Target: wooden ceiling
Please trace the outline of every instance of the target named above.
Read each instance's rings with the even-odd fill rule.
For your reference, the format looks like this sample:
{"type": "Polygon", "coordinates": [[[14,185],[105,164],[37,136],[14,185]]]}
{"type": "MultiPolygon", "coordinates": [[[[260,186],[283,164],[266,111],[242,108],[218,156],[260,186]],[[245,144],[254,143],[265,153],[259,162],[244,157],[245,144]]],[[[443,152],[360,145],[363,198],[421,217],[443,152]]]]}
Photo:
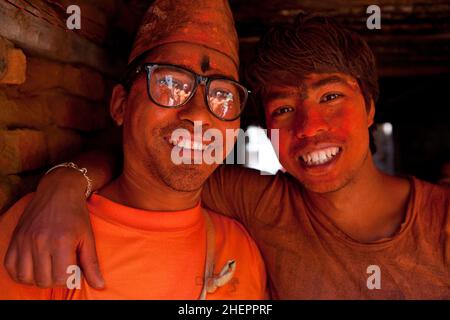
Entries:
{"type": "MultiPolygon", "coordinates": [[[[230,4],[233,11],[241,43],[241,51],[244,61],[251,57],[254,46],[261,35],[273,25],[292,21],[299,12],[318,12],[334,17],[343,24],[359,32],[369,43],[376,55],[381,76],[425,76],[446,73],[450,73],[450,0],[313,0],[230,0],[230,4]],[[366,11],[367,7],[373,4],[378,5],[381,10],[381,30],[369,30],[366,26],[366,21],[369,15],[366,11]]],[[[136,7],[135,12],[143,12],[152,0],[140,1],[130,0],[136,7]]]]}
{"type": "MultiPolygon", "coordinates": [[[[240,38],[242,61],[244,62],[252,57],[254,47],[261,35],[273,25],[292,21],[299,12],[318,12],[335,17],[338,21],[360,33],[369,43],[377,58],[381,77],[392,77],[430,76],[450,73],[450,0],[229,0],[235,17],[236,25],[240,38]],[[369,30],[366,26],[366,21],[369,16],[366,12],[367,6],[377,4],[381,9],[381,30],[369,30]]],[[[142,16],[153,0],[100,0],[93,2],[89,0],[76,0],[75,3],[88,4],[83,13],[87,18],[85,26],[79,33],[87,38],[108,49],[108,54],[123,59],[127,56],[137,27],[142,16]]],[[[0,8],[25,8],[24,13],[38,16],[52,27],[57,26],[64,28],[66,15],[65,8],[73,2],[69,0],[3,0],[0,8]]],[[[13,32],[17,26],[3,26],[13,32]]],[[[8,10],[5,14],[12,17],[8,10]]]]}
{"type": "Polygon", "coordinates": [[[384,0],[380,1],[370,0],[329,0],[325,1],[307,0],[229,0],[235,16],[236,24],[241,39],[242,53],[250,51],[252,46],[265,31],[273,25],[290,21],[300,12],[319,12],[334,17],[343,24],[357,31],[366,39],[377,57],[381,76],[425,76],[450,72],[450,0],[384,0]],[[366,12],[367,6],[377,4],[381,10],[381,30],[369,30],[366,26],[366,21],[369,16],[366,12]]]}

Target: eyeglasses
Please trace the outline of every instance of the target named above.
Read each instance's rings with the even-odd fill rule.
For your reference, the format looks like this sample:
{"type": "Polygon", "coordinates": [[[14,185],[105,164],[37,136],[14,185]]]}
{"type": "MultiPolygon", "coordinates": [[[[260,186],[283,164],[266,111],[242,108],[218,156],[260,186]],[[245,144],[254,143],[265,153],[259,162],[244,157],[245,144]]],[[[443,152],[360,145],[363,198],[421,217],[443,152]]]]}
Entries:
{"type": "Polygon", "coordinates": [[[175,65],[163,64],[146,63],[135,68],[135,76],[145,70],[147,75],[147,89],[149,99],[155,104],[161,107],[168,108],[179,108],[188,103],[195,94],[198,86],[202,84],[206,86],[205,102],[210,112],[219,119],[225,121],[232,121],[237,119],[241,116],[248,98],[249,91],[242,85],[235,81],[225,78],[201,76],[191,71],[175,65]]]}

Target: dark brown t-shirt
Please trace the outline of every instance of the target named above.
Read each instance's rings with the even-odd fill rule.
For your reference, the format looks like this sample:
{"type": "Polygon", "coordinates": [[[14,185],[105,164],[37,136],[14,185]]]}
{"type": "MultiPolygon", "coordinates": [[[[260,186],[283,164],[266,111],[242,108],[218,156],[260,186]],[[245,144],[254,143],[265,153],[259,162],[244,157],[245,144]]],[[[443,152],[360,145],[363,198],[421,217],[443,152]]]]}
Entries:
{"type": "Polygon", "coordinates": [[[394,237],[367,244],[356,241],[339,230],[325,214],[311,210],[301,185],[290,175],[280,173],[274,176],[263,176],[257,171],[231,166],[221,166],[207,182],[202,196],[205,204],[213,210],[238,219],[247,229],[261,250],[267,269],[272,298],[277,299],[450,299],[450,220],[450,190],[412,178],[410,198],[408,202],[406,218],[399,231],[394,237]]]}

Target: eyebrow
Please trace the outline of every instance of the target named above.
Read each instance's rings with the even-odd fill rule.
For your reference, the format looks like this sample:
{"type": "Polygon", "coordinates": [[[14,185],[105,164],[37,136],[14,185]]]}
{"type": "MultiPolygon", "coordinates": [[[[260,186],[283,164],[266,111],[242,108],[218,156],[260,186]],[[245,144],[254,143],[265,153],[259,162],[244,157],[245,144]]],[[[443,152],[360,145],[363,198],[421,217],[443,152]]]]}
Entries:
{"type": "Polygon", "coordinates": [[[331,83],[340,83],[348,86],[348,82],[343,78],[337,75],[333,75],[319,80],[307,86],[304,84],[299,85],[300,89],[301,89],[299,93],[286,91],[273,91],[266,94],[264,98],[266,100],[287,99],[299,96],[303,99],[308,99],[308,88],[316,89],[331,83]]]}
{"type": "Polygon", "coordinates": [[[294,92],[286,92],[274,91],[267,93],[264,98],[266,99],[264,100],[270,100],[287,99],[293,97],[298,96],[298,94],[294,92]]]}
{"type": "MultiPolygon", "coordinates": [[[[236,79],[230,74],[225,74],[220,71],[216,69],[211,69],[209,66],[209,71],[213,72],[215,73],[207,75],[205,76],[210,78],[213,77],[220,78],[224,78],[235,81],[239,81],[236,79]]],[[[184,64],[176,64],[176,66],[178,66],[190,71],[191,72],[197,74],[192,68],[184,64]]],[[[158,63],[161,64],[171,64],[169,63],[158,63]]]]}
{"type": "Polygon", "coordinates": [[[229,74],[226,74],[220,73],[218,70],[212,69],[209,71],[214,71],[215,73],[207,75],[207,77],[212,78],[221,78],[230,80],[235,81],[237,82],[238,80],[234,77],[229,74]]]}
{"type": "Polygon", "coordinates": [[[330,76],[319,80],[311,84],[311,87],[313,90],[331,83],[341,83],[347,85],[348,85],[347,81],[343,78],[339,76],[335,75],[334,76],[330,76]]]}

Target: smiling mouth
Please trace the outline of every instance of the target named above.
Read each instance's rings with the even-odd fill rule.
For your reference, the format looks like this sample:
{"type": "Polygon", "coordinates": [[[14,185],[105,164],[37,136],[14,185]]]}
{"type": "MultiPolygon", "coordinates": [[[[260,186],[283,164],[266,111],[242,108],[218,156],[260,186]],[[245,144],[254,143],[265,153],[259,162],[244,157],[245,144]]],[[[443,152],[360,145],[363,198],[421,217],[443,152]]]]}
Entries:
{"type": "Polygon", "coordinates": [[[169,140],[170,144],[177,147],[188,150],[200,151],[204,151],[212,144],[204,144],[200,142],[196,141],[192,141],[188,139],[182,139],[182,138],[178,140],[172,139],[169,140]]]}
{"type": "Polygon", "coordinates": [[[302,160],[304,164],[309,167],[322,165],[327,164],[327,163],[332,161],[333,159],[339,155],[342,149],[338,147],[328,147],[330,148],[325,148],[323,149],[310,152],[301,156],[300,155],[301,162],[302,160]]]}

